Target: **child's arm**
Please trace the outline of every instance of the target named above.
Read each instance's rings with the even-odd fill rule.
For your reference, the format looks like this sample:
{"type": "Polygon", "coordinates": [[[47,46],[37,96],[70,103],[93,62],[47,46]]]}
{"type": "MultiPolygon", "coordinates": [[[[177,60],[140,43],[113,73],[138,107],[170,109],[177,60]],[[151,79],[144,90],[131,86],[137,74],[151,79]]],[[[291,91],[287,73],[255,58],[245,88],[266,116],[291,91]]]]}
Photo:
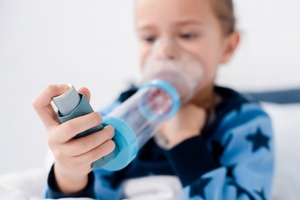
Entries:
{"type": "MultiPolygon", "coordinates": [[[[55,162],[53,169],[54,184],[56,188],[51,188],[59,192],[71,196],[83,190],[88,185],[89,175],[92,170],[91,163],[111,152],[114,148],[114,142],[111,140],[113,136],[114,132],[112,127],[108,126],[102,130],[78,139],[73,139],[77,134],[98,125],[102,123],[102,116],[96,112],[70,120],[62,124],[58,121],[56,112],[52,109],[51,101],[53,97],[60,95],[68,89],[67,85],[52,85],[44,89],[36,98],[33,103],[34,107],[44,124],[46,130],[48,143],[54,155],[55,162]]],[[[80,92],[85,94],[89,99],[89,91],[83,88],[80,92]]],[[[90,197],[95,196],[92,193],[90,197]]]]}
{"type": "Polygon", "coordinates": [[[180,179],[184,187],[184,194],[187,199],[216,199],[220,200],[235,199],[268,199],[270,196],[274,170],[274,145],[273,134],[270,119],[256,104],[246,104],[239,110],[231,112],[225,116],[213,137],[208,142],[200,135],[185,141],[175,147],[168,152],[168,156],[177,175],[180,179]]]}

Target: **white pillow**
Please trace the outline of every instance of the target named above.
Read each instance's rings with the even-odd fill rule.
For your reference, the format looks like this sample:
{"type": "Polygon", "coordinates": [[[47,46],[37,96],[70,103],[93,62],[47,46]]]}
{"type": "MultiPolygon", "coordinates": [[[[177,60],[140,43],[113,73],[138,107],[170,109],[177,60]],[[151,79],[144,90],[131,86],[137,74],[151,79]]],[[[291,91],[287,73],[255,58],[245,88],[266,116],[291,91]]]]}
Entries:
{"type": "Polygon", "coordinates": [[[279,200],[286,199],[293,200],[299,199],[300,195],[300,175],[299,171],[300,167],[300,158],[299,154],[300,150],[300,104],[279,104],[263,103],[263,106],[270,115],[273,121],[274,130],[275,136],[276,169],[275,174],[274,184],[272,196],[272,200],[279,200]]]}

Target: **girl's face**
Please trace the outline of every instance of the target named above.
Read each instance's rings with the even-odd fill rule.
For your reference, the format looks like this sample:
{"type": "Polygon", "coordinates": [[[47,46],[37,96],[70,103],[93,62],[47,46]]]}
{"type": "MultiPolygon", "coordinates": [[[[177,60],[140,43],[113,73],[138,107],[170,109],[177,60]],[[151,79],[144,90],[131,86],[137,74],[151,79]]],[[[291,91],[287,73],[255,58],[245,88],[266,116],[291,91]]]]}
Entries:
{"type": "MultiPolygon", "coordinates": [[[[199,88],[199,92],[208,87],[213,87],[217,68],[221,64],[227,62],[234,49],[229,36],[225,36],[221,28],[221,24],[213,10],[211,0],[137,0],[136,5],[136,25],[138,38],[139,50],[140,66],[144,66],[145,62],[151,51],[155,41],[160,40],[174,41],[181,48],[192,54],[202,63],[204,70],[204,77],[199,88]]],[[[172,44],[167,42],[161,47],[166,56],[172,57],[177,55],[172,55],[172,44]]]]}

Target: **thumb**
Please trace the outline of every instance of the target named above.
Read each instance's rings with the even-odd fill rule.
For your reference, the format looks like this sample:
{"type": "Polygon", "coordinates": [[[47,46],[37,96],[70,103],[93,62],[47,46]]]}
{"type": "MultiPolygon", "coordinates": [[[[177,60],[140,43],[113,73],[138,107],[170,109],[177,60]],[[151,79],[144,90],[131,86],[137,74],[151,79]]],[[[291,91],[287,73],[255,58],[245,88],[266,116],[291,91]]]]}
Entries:
{"type": "Polygon", "coordinates": [[[90,97],[91,97],[89,89],[88,89],[84,87],[80,88],[78,90],[79,93],[84,94],[88,101],[90,101],[90,97]]]}

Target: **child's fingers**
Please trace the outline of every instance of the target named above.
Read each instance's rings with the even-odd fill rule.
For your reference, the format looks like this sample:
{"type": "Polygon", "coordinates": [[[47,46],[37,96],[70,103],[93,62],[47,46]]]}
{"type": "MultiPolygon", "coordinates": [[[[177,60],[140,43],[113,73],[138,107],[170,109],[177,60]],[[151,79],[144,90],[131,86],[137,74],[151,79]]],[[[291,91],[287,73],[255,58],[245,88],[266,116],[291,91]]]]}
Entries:
{"type": "Polygon", "coordinates": [[[87,130],[93,127],[95,127],[101,124],[102,122],[102,117],[99,113],[95,112],[91,113],[83,116],[72,119],[63,123],[59,126],[58,126],[49,133],[48,138],[49,136],[48,141],[50,145],[53,144],[62,144],[68,142],[78,134],[87,130]]]}
{"type": "MultiPolygon", "coordinates": [[[[111,140],[108,140],[91,150],[84,153],[80,155],[72,157],[68,157],[64,155],[56,155],[56,168],[58,165],[64,167],[62,168],[72,169],[78,173],[88,174],[91,170],[91,164],[95,161],[107,155],[113,151],[115,147],[115,143],[111,140]]],[[[63,153],[65,152],[60,152],[63,153]]]]}
{"type": "Polygon", "coordinates": [[[115,147],[115,144],[113,140],[108,140],[103,143],[95,148],[87,152],[76,157],[72,157],[75,159],[73,161],[79,165],[81,163],[88,164],[91,168],[91,164],[97,160],[107,155],[113,151],[115,147]]]}
{"type": "Polygon", "coordinates": [[[58,96],[62,94],[69,89],[69,85],[50,85],[45,88],[45,89],[41,91],[38,95],[33,101],[33,106],[43,122],[46,127],[49,126],[56,125],[60,122],[58,122],[56,113],[53,108],[51,104],[52,98],[56,96],[58,96]]]}
{"type": "Polygon", "coordinates": [[[100,131],[96,132],[84,137],[73,140],[67,143],[63,146],[61,150],[66,156],[70,157],[74,157],[79,156],[88,152],[102,145],[106,142],[112,139],[114,135],[114,131],[113,127],[109,126],[106,126],[105,128],[100,131]]]}

